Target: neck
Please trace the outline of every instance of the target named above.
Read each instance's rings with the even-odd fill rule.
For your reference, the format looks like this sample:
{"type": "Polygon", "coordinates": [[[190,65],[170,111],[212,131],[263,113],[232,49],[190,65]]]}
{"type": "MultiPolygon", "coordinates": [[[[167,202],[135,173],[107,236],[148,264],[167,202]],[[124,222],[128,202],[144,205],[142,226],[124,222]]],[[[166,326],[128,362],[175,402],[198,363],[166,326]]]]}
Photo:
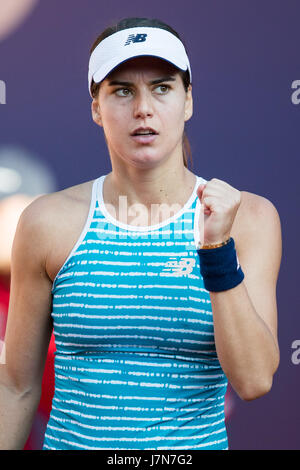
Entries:
{"type": "Polygon", "coordinates": [[[140,225],[154,225],[167,219],[182,209],[182,208],[192,194],[196,181],[195,175],[184,167],[180,170],[162,171],[160,167],[149,171],[142,171],[135,168],[131,169],[126,172],[112,171],[105,179],[103,187],[103,192],[104,202],[114,207],[114,216],[119,220],[127,224],[140,225]]]}
{"type": "Polygon", "coordinates": [[[116,194],[126,196],[128,205],[139,203],[148,207],[152,204],[175,203],[185,202],[186,196],[193,188],[195,183],[195,176],[187,170],[180,173],[174,171],[165,173],[159,172],[159,175],[155,171],[146,173],[144,172],[134,171],[129,174],[119,174],[111,171],[109,180],[116,194]]]}
{"type": "Polygon", "coordinates": [[[111,158],[112,172],[108,174],[105,180],[105,185],[104,192],[107,196],[105,202],[117,204],[120,196],[126,196],[126,201],[128,206],[135,204],[141,204],[148,208],[153,204],[162,204],[185,203],[192,191],[196,182],[195,175],[184,166],[181,153],[175,159],[171,158],[162,163],[158,166],[151,168],[139,168],[135,166],[126,164],[119,158],[111,158]]]}

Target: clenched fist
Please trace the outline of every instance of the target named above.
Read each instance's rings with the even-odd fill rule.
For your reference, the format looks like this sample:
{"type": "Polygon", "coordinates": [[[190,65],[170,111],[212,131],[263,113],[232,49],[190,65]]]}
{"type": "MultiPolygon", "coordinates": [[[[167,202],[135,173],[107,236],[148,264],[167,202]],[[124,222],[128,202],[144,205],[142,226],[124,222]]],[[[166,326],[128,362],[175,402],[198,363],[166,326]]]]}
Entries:
{"type": "Polygon", "coordinates": [[[199,198],[201,203],[200,212],[200,238],[201,244],[207,245],[212,244],[217,244],[227,240],[230,236],[231,229],[236,215],[241,202],[241,192],[223,181],[216,178],[213,178],[205,184],[201,184],[197,189],[197,195],[199,198]]]}

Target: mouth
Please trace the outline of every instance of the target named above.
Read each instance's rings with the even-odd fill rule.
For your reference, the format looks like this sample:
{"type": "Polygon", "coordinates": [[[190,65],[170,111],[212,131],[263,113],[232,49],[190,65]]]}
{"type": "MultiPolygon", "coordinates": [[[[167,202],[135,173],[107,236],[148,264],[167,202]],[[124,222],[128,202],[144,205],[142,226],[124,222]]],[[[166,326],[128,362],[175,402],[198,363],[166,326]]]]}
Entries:
{"type": "Polygon", "coordinates": [[[141,127],[131,133],[131,136],[134,141],[141,144],[147,144],[151,143],[157,138],[158,134],[155,130],[149,127],[145,128],[141,127]]]}
{"type": "Polygon", "coordinates": [[[155,134],[150,134],[148,135],[133,135],[132,138],[135,142],[142,144],[149,144],[155,141],[155,139],[159,136],[155,134]]]}

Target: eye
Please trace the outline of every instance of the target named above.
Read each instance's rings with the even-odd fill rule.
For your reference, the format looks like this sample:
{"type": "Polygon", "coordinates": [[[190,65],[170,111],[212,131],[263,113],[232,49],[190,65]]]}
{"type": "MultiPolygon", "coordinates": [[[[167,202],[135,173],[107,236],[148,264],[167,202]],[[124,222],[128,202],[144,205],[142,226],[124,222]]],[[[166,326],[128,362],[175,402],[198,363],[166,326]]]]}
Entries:
{"type": "Polygon", "coordinates": [[[162,92],[158,94],[165,94],[169,91],[170,87],[169,85],[163,84],[158,86],[154,89],[161,89],[162,91],[162,92]]]}
{"type": "Polygon", "coordinates": [[[127,88],[121,88],[116,90],[115,89],[115,94],[117,94],[117,96],[124,97],[129,96],[130,90],[127,88]],[[120,92],[124,92],[125,93],[120,93],[120,92]]]}

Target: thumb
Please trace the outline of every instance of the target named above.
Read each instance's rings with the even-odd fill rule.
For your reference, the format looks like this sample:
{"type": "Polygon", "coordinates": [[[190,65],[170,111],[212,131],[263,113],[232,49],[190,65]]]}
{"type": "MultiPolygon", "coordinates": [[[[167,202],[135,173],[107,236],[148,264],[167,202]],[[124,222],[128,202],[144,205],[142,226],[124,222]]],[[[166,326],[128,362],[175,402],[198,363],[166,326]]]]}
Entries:
{"type": "Polygon", "coordinates": [[[203,191],[206,185],[207,184],[200,184],[197,189],[197,195],[199,198],[201,202],[202,196],[203,191]]]}

